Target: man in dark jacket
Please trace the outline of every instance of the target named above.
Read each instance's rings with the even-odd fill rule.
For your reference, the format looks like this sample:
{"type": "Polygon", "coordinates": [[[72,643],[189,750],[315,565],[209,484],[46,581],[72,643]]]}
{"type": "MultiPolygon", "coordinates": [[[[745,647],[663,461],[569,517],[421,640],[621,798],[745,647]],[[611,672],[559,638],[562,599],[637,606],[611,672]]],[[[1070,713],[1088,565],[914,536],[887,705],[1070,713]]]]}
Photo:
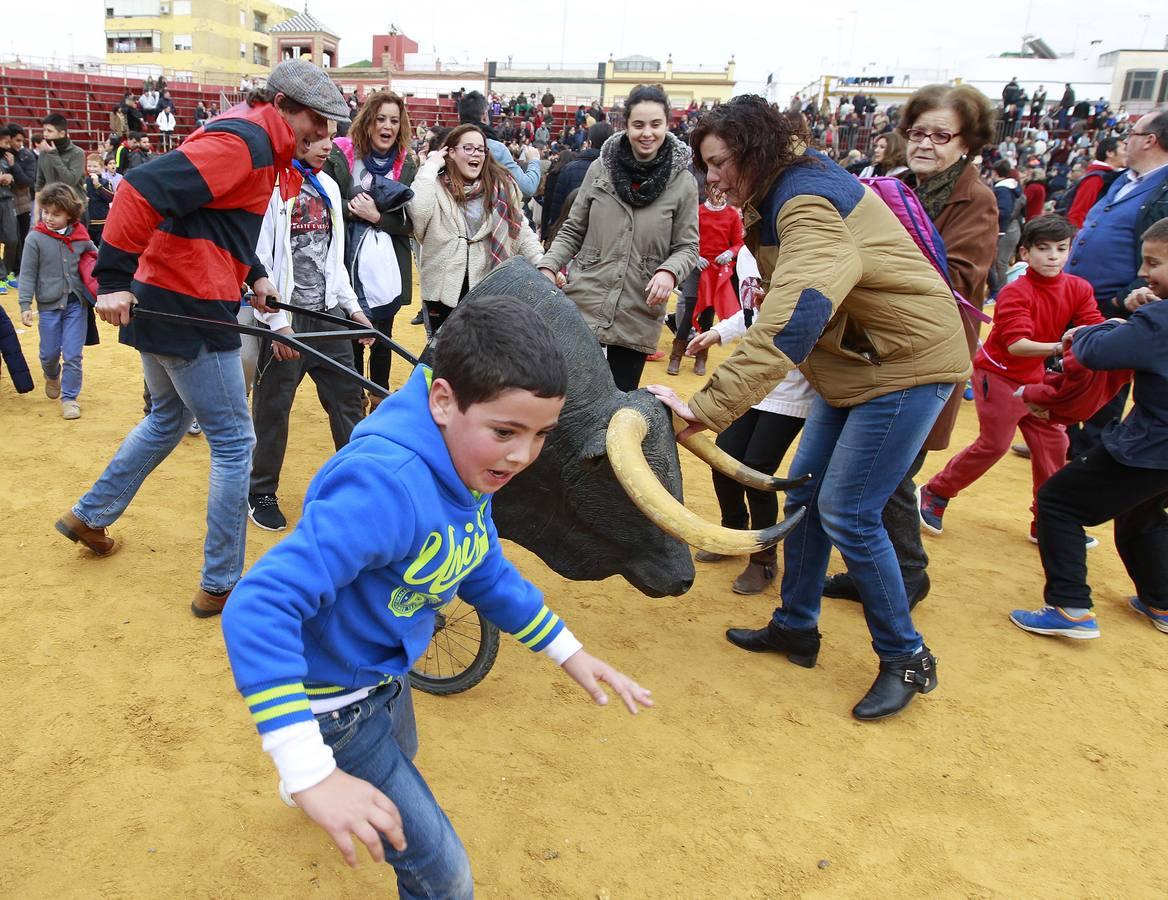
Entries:
{"type": "Polygon", "coordinates": [[[68,135],[68,123],[64,116],[58,113],[51,113],[42,119],[44,139],[52,145],[53,151],[41,154],[38,160],[38,170],[34,188],[38,193],[47,183],[62,182],[74,188],[80,196],[84,197],[85,163],[85,153],[71,141],[68,135]]]}
{"type": "Polygon", "coordinates": [[[254,438],[245,389],[238,334],[230,329],[201,328],[142,315],[130,316],[131,308],[235,324],[241,283],[249,283],[262,310],[277,293],[255,253],[261,224],[277,182],[286,200],[299,194],[302,179],[291,162],[306,155],[310,144],[328,135],[328,120],[348,120],[348,107],[326,73],[304,60],[288,60],[271,71],[264,94],[249,99],[193,134],[176,150],[126,174],[105,227],[95,273],[99,287],[97,312],[104,321],[122,326],[121,341],[139,350],[151,399],[149,415],[127,437],[95,485],[55,524],[58,531],[104,557],[116,548],[106,530],[126,509],[147,474],[171,453],[196,417],[211,448],[211,471],[203,570],[191,611],[202,618],[220,613],[243,568],[247,494],[254,438]]]}
{"type": "Polygon", "coordinates": [[[613,132],[611,124],[597,121],[588,131],[588,147],[560,170],[550,197],[545,193],[542,223],[545,230],[543,236],[547,238],[547,230],[558,220],[567,196],[581,185],[589,166],[600,156],[600,148],[613,132]]]}

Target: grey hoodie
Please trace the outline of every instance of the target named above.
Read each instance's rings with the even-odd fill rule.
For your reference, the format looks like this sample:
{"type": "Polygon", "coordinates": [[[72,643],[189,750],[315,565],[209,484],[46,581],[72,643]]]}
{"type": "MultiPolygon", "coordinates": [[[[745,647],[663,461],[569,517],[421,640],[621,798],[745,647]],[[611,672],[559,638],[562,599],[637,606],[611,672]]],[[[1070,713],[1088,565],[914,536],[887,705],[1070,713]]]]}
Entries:
{"type": "Polygon", "coordinates": [[[65,306],[71,293],[82,299],[89,294],[80,275],[79,266],[82,255],[88,251],[97,251],[92,241],[66,242],[34,229],[27,234],[21,261],[19,287],[19,304],[22,311],[30,309],[34,296],[40,311],[61,309],[65,306]]]}

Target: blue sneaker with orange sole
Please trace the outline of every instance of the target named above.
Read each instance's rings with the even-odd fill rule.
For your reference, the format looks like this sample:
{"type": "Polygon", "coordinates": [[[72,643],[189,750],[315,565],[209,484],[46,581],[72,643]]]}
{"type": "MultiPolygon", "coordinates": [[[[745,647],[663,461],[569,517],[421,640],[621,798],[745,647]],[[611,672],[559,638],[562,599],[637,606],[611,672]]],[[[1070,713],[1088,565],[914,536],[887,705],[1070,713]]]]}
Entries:
{"type": "Polygon", "coordinates": [[[1161,632],[1168,633],[1168,610],[1164,609],[1157,609],[1149,606],[1137,597],[1132,597],[1129,601],[1130,607],[1138,613],[1145,617],[1161,632]]]}
{"type": "Polygon", "coordinates": [[[1072,617],[1060,608],[1047,606],[1035,611],[1015,610],[1008,616],[1012,622],[1020,628],[1031,633],[1053,636],[1058,636],[1081,640],[1098,638],[1101,636],[1094,612],[1088,612],[1080,617],[1072,617]]]}

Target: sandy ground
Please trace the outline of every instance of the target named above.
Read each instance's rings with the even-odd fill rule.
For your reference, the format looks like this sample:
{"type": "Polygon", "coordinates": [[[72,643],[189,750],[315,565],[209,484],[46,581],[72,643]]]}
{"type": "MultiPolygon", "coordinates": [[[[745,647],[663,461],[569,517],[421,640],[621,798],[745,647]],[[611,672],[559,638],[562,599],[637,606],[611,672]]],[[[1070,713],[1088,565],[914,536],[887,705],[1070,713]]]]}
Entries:
{"type": "MultiPolygon", "coordinates": [[[[1026,635],[1005,618],[1012,607],[1039,605],[1042,580],[1036,549],[1026,541],[1029,465],[1011,456],[950,507],[943,538],[929,539],[934,587],[916,620],[939,659],[940,687],[893,721],[862,725],[848,715],[876,669],[860,611],[845,601],[825,601],[823,652],[814,671],[735,650],[721,636],[726,626],[763,624],[777,596],[741,598],[728,588],[741,562],[699,566],[695,588],[683,598],[650,601],[621,581],[566,583],[518,547],[512,554],[588,646],[654,689],[658,708],[637,717],[592,706],[565,677],[506,638],[496,667],[482,685],[451,699],[416,695],[422,747],[418,763],[467,844],[481,897],[1162,897],[1168,895],[1162,836],[1168,792],[1168,640],[1125,608],[1129,585],[1105,528],[1090,563],[1104,638],[1086,645],[1026,635]]],[[[17,397],[7,376],[0,385],[0,421],[5,463],[0,472],[1,677],[13,691],[1,731],[5,762],[0,804],[0,896],[20,898],[125,897],[392,897],[392,872],[368,863],[350,871],[321,831],[275,796],[276,779],[230,677],[217,621],[196,621],[187,610],[201,559],[208,455],[203,438],[188,438],[151,478],[114,532],[126,546],[114,557],[99,561],[55,534],[51,524],[92,481],[141,412],[138,357],[103,327],[104,344],[87,350],[82,420],[67,423],[40,390],[17,397]]],[[[308,387],[301,393],[280,495],[286,511],[297,510],[310,475],[330,453],[327,424],[308,387]]],[[[711,516],[717,514],[707,470],[683,453],[688,505],[711,516]]],[[[699,386],[688,362],[681,378],[667,379],[663,362],[649,364],[645,380],[668,380],[687,394],[699,386]]],[[[279,538],[250,528],[249,562],[279,538]]],[[[971,438],[976,421],[969,403],[960,422],[954,449],[971,438]]],[[[419,347],[422,329],[404,324],[398,328],[407,346],[419,347]]],[[[21,336],[35,371],[36,328],[21,336]]],[[[950,454],[937,453],[925,471],[934,472],[950,454]]],[[[17,318],[13,294],[3,304],[17,318]]]]}

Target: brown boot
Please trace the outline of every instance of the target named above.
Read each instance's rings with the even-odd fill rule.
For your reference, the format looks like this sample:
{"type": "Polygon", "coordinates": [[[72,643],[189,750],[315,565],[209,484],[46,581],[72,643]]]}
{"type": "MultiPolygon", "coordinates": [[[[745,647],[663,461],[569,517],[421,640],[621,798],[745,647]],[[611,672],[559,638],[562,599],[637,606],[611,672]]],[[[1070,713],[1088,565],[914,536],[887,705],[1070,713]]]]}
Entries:
{"type": "Polygon", "coordinates": [[[73,542],[79,542],[99,556],[105,556],[111,554],[119,546],[113,538],[108,535],[105,528],[92,528],[80,520],[72,511],[68,511],[54,523],[56,530],[73,542]]]}
{"type": "Polygon", "coordinates": [[[708,350],[703,349],[695,355],[694,374],[700,376],[704,376],[706,373],[706,366],[708,350]]]}
{"type": "Polygon", "coordinates": [[[372,393],[367,394],[368,406],[368,413],[370,414],[376,410],[384,398],[372,393]]]}
{"type": "Polygon", "coordinates": [[[198,618],[208,618],[221,614],[233,589],[229,589],[226,593],[221,596],[214,595],[200,588],[191,604],[191,611],[198,618]]]}
{"type": "Polygon", "coordinates": [[[675,338],[672,344],[670,358],[667,367],[667,374],[672,375],[678,375],[680,371],[681,361],[688,342],[683,338],[675,338]]]}
{"type": "Polygon", "coordinates": [[[765,592],[772,584],[776,576],[775,562],[776,558],[774,553],[764,553],[751,554],[749,563],[742,573],[733,581],[732,590],[736,593],[742,595],[753,595],[765,592]]]}

